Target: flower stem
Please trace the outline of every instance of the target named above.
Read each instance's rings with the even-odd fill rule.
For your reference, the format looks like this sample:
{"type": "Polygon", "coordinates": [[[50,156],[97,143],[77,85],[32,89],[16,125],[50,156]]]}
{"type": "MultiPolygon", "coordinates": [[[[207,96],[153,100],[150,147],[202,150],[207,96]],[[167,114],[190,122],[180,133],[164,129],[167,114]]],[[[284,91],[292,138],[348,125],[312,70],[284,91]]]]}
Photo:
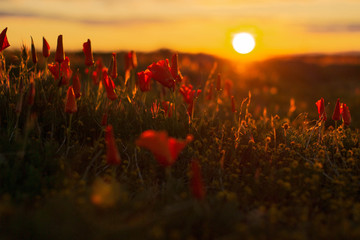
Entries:
{"type": "Polygon", "coordinates": [[[66,132],[66,140],[67,142],[66,147],[67,145],[66,150],[66,157],[69,151],[70,138],[71,130],[72,122],[72,118],[73,114],[71,113],[70,112],[69,121],[69,125],[66,132]]]}

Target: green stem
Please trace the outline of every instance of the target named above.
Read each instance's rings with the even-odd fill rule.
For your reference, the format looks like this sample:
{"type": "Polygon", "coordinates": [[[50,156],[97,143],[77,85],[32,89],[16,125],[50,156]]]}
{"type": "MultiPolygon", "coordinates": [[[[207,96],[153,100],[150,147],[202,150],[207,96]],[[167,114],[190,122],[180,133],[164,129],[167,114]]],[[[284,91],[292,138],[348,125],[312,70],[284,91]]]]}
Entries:
{"type": "Polygon", "coordinates": [[[72,118],[73,114],[71,113],[70,112],[69,121],[69,125],[66,132],[66,139],[67,143],[66,154],[66,157],[69,151],[70,139],[71,132],[72,120],[72,118]]]}

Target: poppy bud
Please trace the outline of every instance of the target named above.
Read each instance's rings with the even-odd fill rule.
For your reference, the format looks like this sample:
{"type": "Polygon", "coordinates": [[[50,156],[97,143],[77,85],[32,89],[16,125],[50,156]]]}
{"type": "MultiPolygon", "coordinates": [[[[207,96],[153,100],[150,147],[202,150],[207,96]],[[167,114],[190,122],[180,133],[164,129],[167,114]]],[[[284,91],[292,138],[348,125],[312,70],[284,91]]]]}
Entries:
{"type": "Polygon", "coordinates": [[[48,43],[44,37],[43,38],[43,51],[42,49],[43,53],[42,51],[44,57],[46,58],[50,56],[50,47],[48,43]]]}
{"type": "Polygon", "coordinates": [[[63,36],[61,35],[59,35],[57,41],[57,45],[55,57],[55,61],[59,63],[62,63],[65,59],[65,54],[63,48],[63,36]]]}
{"type": "Polygon", "coordinates": [[[139,86],[141,91],[144,92],[149,91],[150,89],[151,72],[147,69],[146,70],[138,73],[137,74],[139,86]]]}
{"type": "Polygon", "coordinates": [[[113,80],[114,79],[117,77],[117,66],[116,53],[112,53],[112,59],[111,64],[109,70],[110,76],[113,80]]]}
{"type": "Polygon", "coordinates": [[[316,102],[317,110],[318,108],[319,119],[322,119],[322,121],[326,121],[327,118],[325,110],[324,99],[322,98],[316,102]]]}
{"type": "Polygon", "coordinates": [[[32,36],[31,39],[31,46],[32,60],[35,65],[38,61],[35,48],[32,36]]]}
{"type": "Polygon", "coordinates": [[[79,74],[79,68],[73,76],[72,79],[72,84],[76,99],[77,97],[78,99],[81,95],[81,84],[79,74]]]}
{"type": "Polygon", "coordinates": [[[111,165],[119,165],[121,161],[120,155],[117,148],[113,134],[113,129],[112,125],[108,125],[105,131],[106,152],[106,155],[107,163],[111,165]]]}
{"type": "Polygon", "coordinates": [[[337,121],[341,119],[340,106],[340,102],[338,97],[336,104],[332,118],[334,121],[337,121]]]}
{"type": "Polygon", "coordinates": [[[90,39],[88,39],[83,45],[83,51],[85,55],[85,65],[90,66],[92,66],[94,63],[93,54],[92,52],[90,39]]]}
{"type": "Polygon", "coordinates": [[[66,100],[65,108],[65,112],[69,113],[73,113],[77,112],[77,105],[73,88],[72,86],[69,86],[67,93],[66,100]]]}
{"type": "Polygon", "coordinates": [[[7,38],[6,33],[7,31],[7,27],[1,32],[0,37],[0,52],[4,50],[8,47],[10,46],[10,45],[7,38]]]}
{"type": "Polygon", "coordinates": [[[349,126],[351,122],[351,117],[350,112],[348,107],[344,102],[342,105],[342,116],[343,122],[345,126],[349,126]]]}

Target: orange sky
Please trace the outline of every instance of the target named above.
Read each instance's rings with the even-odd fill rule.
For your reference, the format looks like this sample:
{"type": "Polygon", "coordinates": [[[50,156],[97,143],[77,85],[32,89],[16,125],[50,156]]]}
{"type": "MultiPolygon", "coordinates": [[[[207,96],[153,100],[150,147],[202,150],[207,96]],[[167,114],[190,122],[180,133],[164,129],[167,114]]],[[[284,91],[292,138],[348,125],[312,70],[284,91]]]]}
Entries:
{"type": "Polygon", "coordinates": [[[165,47],[182,52],[204,52],[246,61],[263,59],[275,55],[307,53],[330,53],[348,51],[360,51],[360,0],[255,0],[251,1],[241,0],[124,0],[0,0],[1,5],[0,14],[0,29],[8,27],[7,36],[12,47],[18,48],[22,42],[30,44],[30,35],[33,36],[37,49],[41,48],[43,35],[47,40],[54,51],[57,35],[63,34],[65,51],[82,50],[82,43],[90,37],[94,51],[114,51],[123,50],[150,51],[165,47]],[[253,52],[246,55],[241,55],[235,52],[231,45],[232,36],[236,33],[244,31],[253,34],[257,44],[253,52]]]}

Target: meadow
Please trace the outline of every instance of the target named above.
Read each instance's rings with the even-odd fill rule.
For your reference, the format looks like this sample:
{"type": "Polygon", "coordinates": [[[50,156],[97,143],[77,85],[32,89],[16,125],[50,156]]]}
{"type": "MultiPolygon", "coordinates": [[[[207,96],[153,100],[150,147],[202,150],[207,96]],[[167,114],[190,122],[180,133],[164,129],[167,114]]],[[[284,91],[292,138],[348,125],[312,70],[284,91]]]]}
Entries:
{"type": "Polygon", "coordinates": [[[206,55],[179,54],[165,50],[149,54],[130,52],[93,54],[89,40],[83,43],[83,52],[64,54],[61,34],[57,42],[48,46],[45,38],[43,50],[37,52],[33,45],[25,46],[19,51],[8,49],[6,35],[0,36],[0,233],[2,239],[323,239],[355,239],[360,237],[360,212],[359,191],[360,171],[359,124],[357,79],[360,67],[357,57],[348,57],[351,61],[330,67],[315,57],[280,59],[257,63],[240,73],[236,71],[236,63],[206,55]]]}

